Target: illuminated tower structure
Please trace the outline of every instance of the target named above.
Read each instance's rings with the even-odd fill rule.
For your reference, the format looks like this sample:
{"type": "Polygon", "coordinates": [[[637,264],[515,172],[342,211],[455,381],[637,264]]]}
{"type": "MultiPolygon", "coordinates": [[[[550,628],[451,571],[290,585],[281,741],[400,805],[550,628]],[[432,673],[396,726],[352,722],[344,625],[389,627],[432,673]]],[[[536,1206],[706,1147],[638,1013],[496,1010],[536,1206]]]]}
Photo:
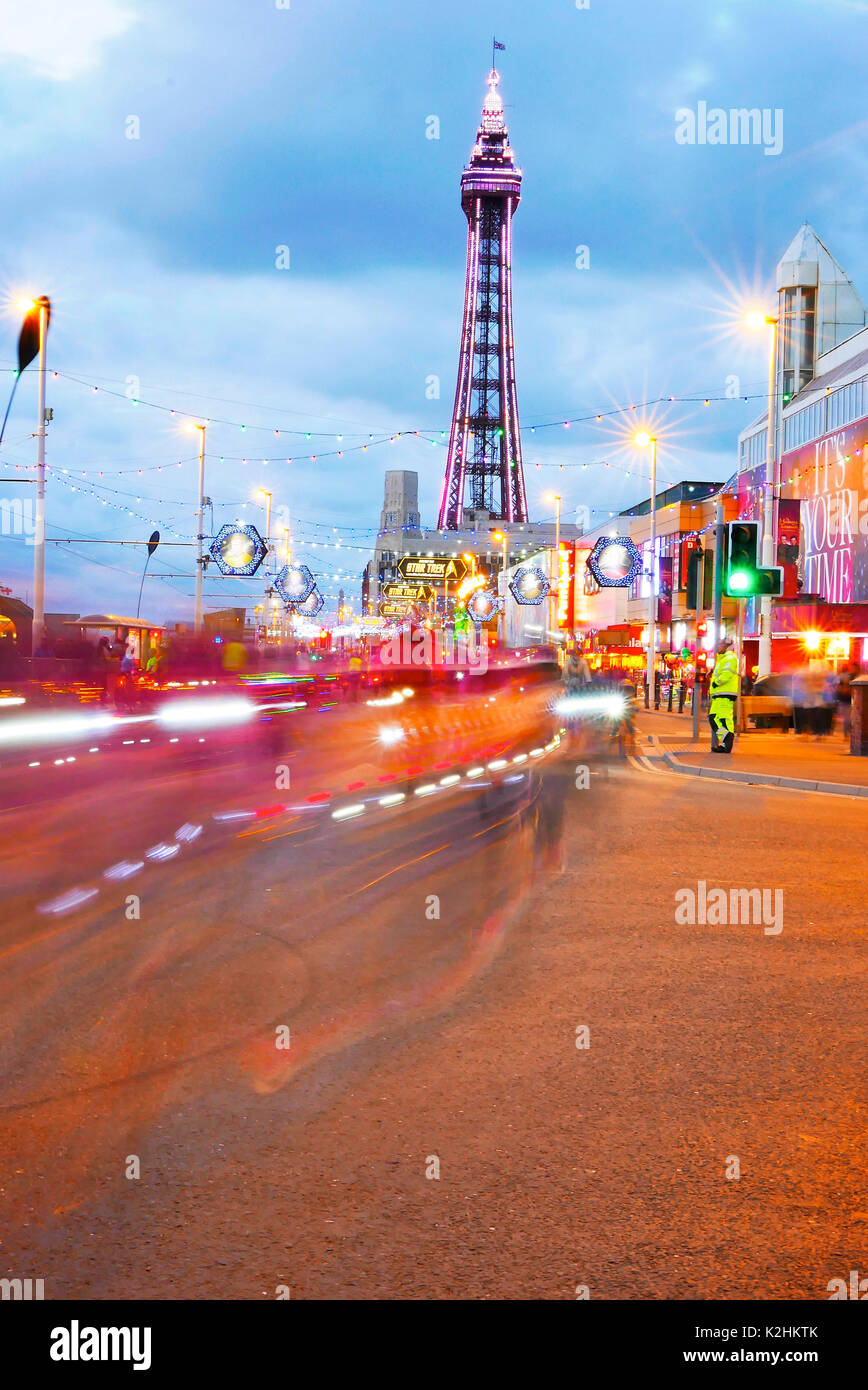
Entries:
{"type": "Polygon", "coordinates": [[[475,145],[461,179],[461,204],[468,221],[465,298],[458,375],[438,529],[461,529],[465,511],[486,509],[492,518],[507,523],[527,522],[527,505],[522,462],[514,362],[511,268],[512,252],[512,218],[520,199],[521,171],[515,167],[504,120],[503,103],[498,93],[499,73],[492,67],[475,145]]]}

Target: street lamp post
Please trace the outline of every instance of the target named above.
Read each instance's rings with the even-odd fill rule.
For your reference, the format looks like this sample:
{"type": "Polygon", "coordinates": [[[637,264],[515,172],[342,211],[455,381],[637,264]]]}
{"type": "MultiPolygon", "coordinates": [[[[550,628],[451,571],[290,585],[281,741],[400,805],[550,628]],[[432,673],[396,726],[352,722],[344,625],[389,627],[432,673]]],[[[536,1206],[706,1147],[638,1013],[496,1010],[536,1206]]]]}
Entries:
{"type": "MultiPolygon", "coordinates": [[[[291,549],[290,526],[281,528],[284,536],[285,554],[284,560],[287,567],[291,561],[291,549]]],[[[285,604],[281,610],[280,630],[281,646],[286,645],[287,635],[286,621],[287,615],[287,610],[285,604]]]]}
{"type": "Polygon", "coordinates": [[[45,584],[45,455],[46,415],[46,343],[49,307],[49,300],[44,296],[33,302],[32,307],[38,308],[39,316],[38,418],[37,439],[37,468],[34,522],[34,582],[31,653],[35,653],[43,638],[45,622],[44,606],[45,584]]]}
{"type": "Polygon", "coordinates": [[[550,575],[550,591],[546,606],[549,616],[549,629],[550,635],[556,633],[558,595],[557,590],[560,560],[559,556],[560,536],[560,528],[562,497],[550,493],[545,500],[555,502],[556,511],[555,516],[555,533],[554,556],[552,571],[550,575]]]}
{"type": "Polygon", "coordinates": [[[204,561],[203,549],[204,535],[204,477],[206,424],[193,423],[191,428],[200,432],[198,477],[197,538],[197,552],[195,586],[194,630],[197,635],[201,635],[203,628],[203,583],[204,561]]]}
{"type": "Polygon", "coordinates": [[[650,539],[650,569],[648,619],[648,639],[646,681],[648,708],[653,709],[655,682],[657,571],[656,556],[656,507],[657,439],[646,432],[639,432],[634,441],[638,447],[651,447],[651,462],[650,539]]]}
{"type": "MultiPolygon", "coordinates": [[[[264,497],[265,519],[265,538],[266,549],[265,564],[266,586],[271,569],[271,551],[270,540],[272,497],[272,492],[263,488],[258,488],[257,492],[260,497],[264,497]]],[[[273,591],[271,604],[272,610],[270,619],[266,615],[266,643],[267,645],[269,632],[273,632],[275,626],[274,617],[274,610],[279,600],[277,594],[273,591]]]]}
{"type": "Polygon", "coordinates": [[[266,573],[270,571],[270,533],[271,519],[272,493],[264,488],[260,488],[256,490],[260,496],[265,498],[265,527],[266,557],[265,561],[266,573]]]}
{"type": "Polygon", "coordinates": [[[495,531],[491,534],[493,540],[502,542],[502,571],[504,591],[503,600],[498,617],[498,632],[501,645],[506,647],[506,596],[508,592],[506,580],[508,535],[506,532],[495,531]]]}
{"type": "MultiPolygon", "coordinates": [[[[769,393],[766,454],[766,473],[762,519],[762,566],[767,567],[773,566],[775,562],[775,501],[779,479],[779,463],[777,441],[778,392],[777,387],[779,334],[777,317],[755,313],[748,316],[748,321],[752,327],[769,326],[769,393]]],[[[758,678],[771,673],[771,653],[772,601],[770,596],[760,596],[760,633],[758,651],[758,678]]]]}

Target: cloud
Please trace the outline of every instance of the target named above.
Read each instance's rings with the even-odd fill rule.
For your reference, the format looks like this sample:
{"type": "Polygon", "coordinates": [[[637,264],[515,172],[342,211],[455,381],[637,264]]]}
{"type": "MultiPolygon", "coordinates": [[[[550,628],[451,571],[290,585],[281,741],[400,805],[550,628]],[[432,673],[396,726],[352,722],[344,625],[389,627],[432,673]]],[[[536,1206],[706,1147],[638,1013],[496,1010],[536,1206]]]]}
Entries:
{"type": "Polygon", "coordinates": [[[138,15],[125,4],[115,0],[27,0],[26,4],[4,5],[0,41],[0,62],[24,64],[31,74],[56,81],[72,81],[98,65],[103,47],[107,42],[124,34],[137,22],[138,15]]]}

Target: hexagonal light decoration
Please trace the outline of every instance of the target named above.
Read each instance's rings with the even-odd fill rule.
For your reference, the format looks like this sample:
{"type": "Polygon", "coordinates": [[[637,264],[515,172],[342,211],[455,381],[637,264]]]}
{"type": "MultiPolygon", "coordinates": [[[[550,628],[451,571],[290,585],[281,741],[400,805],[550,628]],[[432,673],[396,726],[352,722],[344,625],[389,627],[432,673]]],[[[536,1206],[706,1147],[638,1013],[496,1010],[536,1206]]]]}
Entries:
{"type": "Polygon", "coordinates": [[[223,575],[249,577],[256,573],[267,553],[267,547],[255,526],[227,523],[222,526],[209,547],[209,552],[223,575]]]}
{"type": "Polygon", "coordinates": [[[307,565],[299,565],[285,565],[278,574],[274,582],[275,589],[286,602],[296,605],[302,604],[313,592],[315,588],[315,579],[307,565]]]}
{"type": "Polygon", "coordinates": [[[484,589],[477,589],[468,596],[465,603],[466,611],[472,622],[478,627],[490,621],[498,611],[501,605],[501,601],[499,597],[484,589]]]}
{"type": "Polygon", "coordinates": [[[628,587],[643,570],[642,556],[631,538],[627,536],[600,537],[587,560],[586,566],[596,581],[602,588],[615,587],[628,587]]]}
{"type": "Polygon", "coordinates": [[[324,599],[320,593],[314,588],[303,601],[293,605],[294,611],[307,617],[316,617],[324,606],[324,599]]]}
{"type": "Polygon", "coordinates": [[[544,571],[537,566],[521,566],[509,582],[509,589],[518,605],[525,606],[537,606],[543,603],[550,592],[551,585],[544,571]]]}

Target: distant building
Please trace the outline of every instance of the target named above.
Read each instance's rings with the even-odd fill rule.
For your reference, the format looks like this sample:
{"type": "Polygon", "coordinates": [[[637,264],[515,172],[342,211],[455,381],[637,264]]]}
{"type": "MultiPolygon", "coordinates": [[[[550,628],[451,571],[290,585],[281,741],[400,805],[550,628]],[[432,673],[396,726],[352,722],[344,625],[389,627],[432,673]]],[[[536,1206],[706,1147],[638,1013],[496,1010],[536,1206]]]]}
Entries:
{"type": "Polygon", "coordinates": [[[14,648],[19,657],[26,657],[31,655],[32,629],[32,609],[20,600],[9,596],[0,596],[0,640],[10,648],[14,648]]]}
{"type": "MultiPolygon", "coordinates": [[[[808,223],[802,226],[777,266],[778,318],[776,376],[781,408],[776,412],[775,435],[780,484],[776,528],[779,564],[792,560],[798,539],[798,560],[788,568],[790,581],[784,599],[772,602],[772,638],[799,638],[810,628],[816,654],[842,660],[868,657],[868,415],[868,331],[864,304],[849,276],[808,223]]],[[[767,410],[739,435],[737,484],[740,515],[760,520],[767,479],[767,410]]],[[[759,629],[755,603],[746,604],[746,634],[753,638],[759,629]]]]}
{"type": "Polygon", "coordinates": [[[207,612],[203,616],[203,624],[206,634],[213,636],[220,636],[227,640],[242,640],[245,632],[246,616],[246,608],[229,608],[207,612]]]}
{"type": "MultiPolygon", "coordinates": [[[[506,602],[507,644],[515,647],[562,641],[575,634],[588,651],[593,667],[644,670],[648,635],[651,497],[647,498],[581,536],[573,543],[562,543],[559,557],[549,551],[541,567],[556,580],[558,599],[540,607],[520,606],[509,597],[506,602]],[[599,540],[628,537],[642,557],[642,573],[626,587],[600,587],[587,567],[588,560],[599,540]]],[[[725,520],[737,515],[737,501],[722,482],[684,481],[656,494],[656,568],[658,572],[656,642],[659,668],[672,670],[676,676],[692,672],[694,651],[712,649],[713,526],[717,499],[723,500],[725,520]],[[689,554],[694,547],[701,551],[696,595],[688,594],[689,554]],[[699,631],[697,627],[696,597],[699,601],[699,631]]],[[[722,617],[729,633],[733,628],[735,602],[725,598],[722,617]]]]}
{"type": "MultiPolygon", "coordinates": [[[[418,506],[418,474],[410,471],[387,471],[385,478],[384,500],[373,560],[366,566],[362,581],[362,599],[365,612],[376,616],[384,584],[400,581],[399,564],[403,556],[446,556],[457,558],[463,555],[473,555],[478,571],[495,576],[502,567],[503,541],[492,539],[495,532],[507,535],[507,563],[525,559],[554,545],[556,528],[554,522],[505,524],[494,518],[484,509],[465,509],[463,515],[465,525],[458,529],[421,528],[418,506]]],[[[565,540],[573,540],[581,533],[576,525],[562,522],[559,535],[565,540]]]]}

